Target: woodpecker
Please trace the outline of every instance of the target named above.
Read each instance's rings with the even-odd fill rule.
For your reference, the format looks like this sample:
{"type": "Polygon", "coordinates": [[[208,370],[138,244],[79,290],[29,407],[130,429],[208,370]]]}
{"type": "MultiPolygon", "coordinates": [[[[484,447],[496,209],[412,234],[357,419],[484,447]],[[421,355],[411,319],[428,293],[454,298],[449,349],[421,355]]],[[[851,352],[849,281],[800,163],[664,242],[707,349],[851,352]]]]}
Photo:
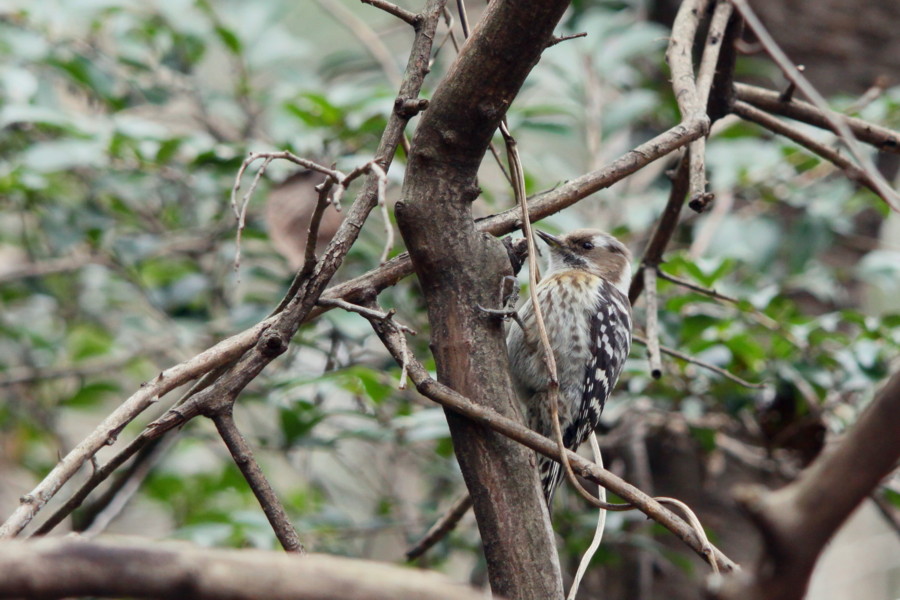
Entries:
{"type": "MultiPolygon", "coordinates": [[[[605,403],[616,383],[630,350],[632,323],[628,291],[631,280],[631,256],[627,248],[615,238],[599,230],[581,229],[560,237],[536,231],[549,247],[549,263],[547,271],[537,286],[537,296],[557,366],[559,387],[558,396],[559,419],[565,448],[576,450],[597,427],[605,403]]],[[[542,435],[553,438],[549,390],[550,380],[536,323],[532,304],[529,299],[518,310],[521,326],[511,325],[507,340],[512,378],[529,426],[542,435]]],[[[549,507],[562,474],[560,463],[540,455],[538,466],[545,498],[549,507]]]]}

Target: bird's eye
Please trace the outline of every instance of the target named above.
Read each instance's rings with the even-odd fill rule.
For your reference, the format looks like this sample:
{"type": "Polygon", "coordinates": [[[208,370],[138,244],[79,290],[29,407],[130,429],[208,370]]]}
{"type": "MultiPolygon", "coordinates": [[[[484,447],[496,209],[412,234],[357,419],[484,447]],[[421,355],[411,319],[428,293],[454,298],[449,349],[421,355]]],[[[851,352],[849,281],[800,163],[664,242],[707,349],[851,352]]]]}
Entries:
{"type": "Polygon", "coordinates": [[[593,243],[589,241],[584,241],[581,245],[583,249],[588,250],[594,249],[594,247],[595,247],[593,243]]]}

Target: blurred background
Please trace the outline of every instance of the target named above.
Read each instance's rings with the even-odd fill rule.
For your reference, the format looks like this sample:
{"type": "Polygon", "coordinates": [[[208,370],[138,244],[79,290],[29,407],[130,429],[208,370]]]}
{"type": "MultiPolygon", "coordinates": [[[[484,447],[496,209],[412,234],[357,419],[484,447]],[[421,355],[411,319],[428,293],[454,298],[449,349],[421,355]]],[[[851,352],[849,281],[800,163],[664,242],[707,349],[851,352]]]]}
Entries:
{"type": "MultiPolygon", "coordinates": [[[[302,257],[318,177],[286,163],[272,162],[251,201],[236,269],[236,220],[228,198],[238,169],[249,151],[285,150],[347,171],[371,159],[391,108],[413,35],[409,26],[356,0],[251,3],[222,0],[7,0],[0,3],[0,514],[6,516],[45,473],[146,378],[263,319],[277,305],[302,257]]],[[[854,422],[890,369],[900,343],[900,222],[884,203],[796,145],[728,116],[713,127],[707,158],[714,205],[702,216],[686,211],[662,270],[736,298],[725,302],[660,281],[662,343],[765,387],[748,387],[683,361],[667,358],[662,380],[650,379],[643,348],[637,345],[603,421],[601,441],[609,468],[650,493],[677,497],[695,508],[714,542],[738,562],[755,559],[760,542],[729,496],[739,482],[781,486],[854,422]]],[[[464,491],[442,410],[412,392],[397,390],[399,371],[360,316],[333,310],[302,329],[290,350],[243,393],[236,415],[310,550],[402,562],[405,549],[464,491]]],[[[671,2],[575,1],[558,33],[589,35],[548,48],[509,113],[532,194],[601,166],[679,121],[663,56],[674,8],[671,2]]],[[[99,496],[58,529],[137,534],[221,546],[276,548],[275,537],[211,424],[198,419],[153,454],[110,503],[99,496]]],[[[835,108],[896,129],[900,126],[899,5],[892,0],[870,1],[862,11],[853,0],[758,0],[753,7],[835,108]]],[[[684,545],[637,513],[611,513],[604,543],[579,597],[692,599],[707,569],[684,545]]],[[[900,482],[895,475],[834,540],[818,571],[808,598],[876,600],[900,597],[900,482]]],[[[639,256],[667,199],[673,159],[658,162],[541,224],[552,233],[590,224],[614,232],[639,256]]],[[[479,584],[486,580],[472,514],[419,563],[479,584]]],[[[572,574],[592,534],[597,513],[563,490],[553,513],[565,573],[572,574]]],[[[417,286],[407,279],[378,298],[419,333],[410,345],[420,359],[428,360],[428,324],[417,286]]],[[[344,281],[377,266],[385,238],[383,218],[375,210],[337,277],[344,281]]],[[[742,41],[736,79],[782,90],[786,83],[750,37],[742,41]]],[[[511,189],[490,154],[482,167],[476,214],[487,215],[513,205],[511,189]]],[[[428,97],[454,56],[462,35],[453,5],[436,38],[434,63],[422,94],[428,97]]],[[[401,150],[389,174],[389,201],[399,198],[405,159],[401,150]]],[[[174,393],[122,434],[128,439],[173,402],[174,393]]],[[[343,216],[329,208],[318,242],[323,248],[343,216]]],[[[876,157],[889,179],[896,181],[896,154],[876,157]]],[[[476,0],[467,6],[474,24],[484,5],[476,0]]],[[[643,303],[637,302],[636,323],[643,324],[643,303]]],[[[822,141],[831,135],[803,127],[822,141]]]]}

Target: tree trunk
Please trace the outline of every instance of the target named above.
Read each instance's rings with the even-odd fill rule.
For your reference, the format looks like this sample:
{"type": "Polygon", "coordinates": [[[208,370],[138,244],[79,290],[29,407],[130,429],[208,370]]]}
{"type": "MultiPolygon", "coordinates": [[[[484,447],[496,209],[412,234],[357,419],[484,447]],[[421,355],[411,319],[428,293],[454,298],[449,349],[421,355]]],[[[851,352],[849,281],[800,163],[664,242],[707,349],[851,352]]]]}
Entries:
{"type": "MultiPolygon", "coordinates": [[[[506,252],[496,239],[475,229],[470,203],[478,196],[477,172],[492,136],[532,67],[537,63],[568,3],[561,0],[533,0],[526,2],[493,1],[436,92],[414,135],[401,200],[396,209],[397,219],[426,298],[439,379],[456,390],[510,417],[519,413],[510,384],[503,329],[500,321],[480,311],[477,306],[496,306],[503,277],[512,274],[506,252]]],[[[456,453],[473,501],[494,593],[508,598],[544,600],[563,597],[559,564],[548,514],[535,473],[533,452],[504,437],[448,412],[448,416],[456,453]]]]}

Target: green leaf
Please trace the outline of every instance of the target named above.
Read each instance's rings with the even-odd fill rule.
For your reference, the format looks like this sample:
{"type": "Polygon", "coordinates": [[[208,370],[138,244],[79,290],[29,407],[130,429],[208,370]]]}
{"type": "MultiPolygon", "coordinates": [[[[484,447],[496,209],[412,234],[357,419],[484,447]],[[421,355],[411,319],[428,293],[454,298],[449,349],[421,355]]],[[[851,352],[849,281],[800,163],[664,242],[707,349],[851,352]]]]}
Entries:
{"type": "Polygon", "coordinates": [[[243,50],[243,46],[237,35],[232,30],[220,25],[215,27],[216,34],[226,47],[231,53],[238,56],[242,54],[243,50]]]}
{"type": "Polygon", "coordinates": [[[287,445],[292,446],[311,435],[313,428],[324,420],[326,416],[319,407],[309,401],[300,401],[293,403],[290,407],[279,409],[279,422],[287,445]]]}
{"type": "Polygon", "coordinates": [[[88,358],[105,355],[110,352],[114,340],[109,332],[98,327],[86,324],[73,327],[70,331],[67,340],[68,352],[74,362],[81,361],[88,358]]]}
{"type": "Polygon", "coordinates": [[[107,397],[121,392],[121,386],[116,383],[109,381],[100,381],[87,384],[83,386],[72,396],[63,402],[64,405],[82,409],[94,407],[107,397]]]}
{"type": "Polygon", "coordinates": [[[716,441],[716,430],[711,428],[695,427],[690,427],[691,436],[700,443],[701,448],[708,453],[713,451],[717,448],[716,441]]]}

